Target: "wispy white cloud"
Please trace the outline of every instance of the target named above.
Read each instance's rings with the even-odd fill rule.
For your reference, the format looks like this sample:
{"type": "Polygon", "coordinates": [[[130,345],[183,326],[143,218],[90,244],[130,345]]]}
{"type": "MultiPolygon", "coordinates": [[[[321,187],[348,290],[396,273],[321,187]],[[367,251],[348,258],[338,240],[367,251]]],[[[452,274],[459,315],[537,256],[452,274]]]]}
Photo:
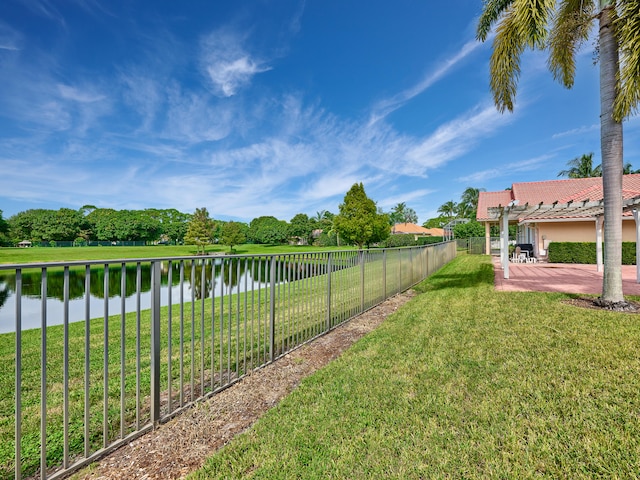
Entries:
{"type": "Polygon", "coordinates": [[[482,139],[492,135],[498,130],[514,120],[514,114],[501,114],[492,106],[485,106],[472,109],[461,116],[441,126],[431,135],[416,145],[407,152],[405,163],[401,166],[403,173],[413,175],[423,175],[427,170],[441,166],[450,161],[467,153],[482,139]]]}
{"type": "Polygon", "coordinates": [[[303,0],[299,3],[298,8],[295,12],[289,23],[289,31],[294,34],[300,33],[301,26],[301,22],[306,5],[306,1],[303,0]]]}
{"type": "MultiPolygon", "coordinates": [[[[194,150],[205,137],[197,131],[196,123],[207,123],[207,112],[216,112],[217,105],[202,104],[202,112],[195,106],[201,100],[189,93],[177,91],[174,111],[182,113],[171,120],[171,112],[165,117],[177,128],[181,121],[192,126],[168,138],[152,132],[122,132],[103,135],[99,150],[91,151],[92,138],[77,137],[68,150],[48,155],[46,162],[42,159],[40,146],[12,150],[15,159],[33,166],[27,174],[25,168],[16,168],[2,177],[0,188],[15,186],[11,193],[29,203],[46,198],[49,203],[74,204],[69,191],[93,204],[115,208],[134,208],[138,205],[193,211],[196,207],[207,206],[214,214],[247,220],[262,215],[274,215],[287,220],[297,213],[326,208],[334,210],[346,191],[356,182],[363,182],[383,207],[390,207],[398,203],[415,201],[418,207],[433,190],[421,188],[400,192],[392,186],[402,175],[425,176],[427,172],[466,153],[484,136],[490,135],[513,116],[497,116],[493,108],[476,108],[447,123],[425,138],[402,135],[384,123],[372,126],[339,119],[317,107],[305,106],[299,97],[284,96],[278,104],[279,111],[271,113],[279,121],[263,134],[255,133],[256,142],[231,148],[222,142],[208,142],[194,150]],[[67,156],[78,160],[51,175],[47,163],[58,164],[67,156]],[[124,163],[122,168],[112,168],[120,159],[136,157],[135,169],[124,163]],[[46,178],[60,178],[56,188],[46,187],[46,178]],[[110,169],[98,167],[110,164],[110,169]],[[381,198],[380,191],[388,194],[381,198]]],[[[94,98],[80,90],[69,96],[84,99],[94,98]]],[[[52,116],[57,111],[52,104],[52,116]]]]}
{"type": "Polygon", "coordinates": [[[587,126],[583,126],[573,129],[557,133],[552,135],[552,139],[554,139],[583,134],[598,130],[600,125],[594,124],[587,126]]]}
{"type": "Polygon", "coordinates": [[[400,108],[412,99],[422,93],[452,70],[457,65],[483,44],[475,40],[471,40],[463,45],[461,49],[452,56],[444,61],[431,71],[427,72],[425,76],[416,84],[403,91],[398,93],[390,98],[382,100],[375,105],[369,119],[369,125],[376,123],[394,111],[400,108]]]}
{"type": "Polygon", "coordinates": [[[228,106],[212,105],[206,96],[199,92],[184,92],[176,87],[167,92],[167,108],[165,113],[166,125],[162,134],[165,137],[187,142],[191,144],[207,141],[215,141],[223,139],[230,133],[233,124],[232,120],[233,114],[228,106]]]}
{"type": "Polygon", "coordinates": [[[64,18],[56,7],[54,3],[49,0],[23,0],[24,5],[36,14],[43,17],[56,22],[64,26],[66,25],[64,18]]]}
{"type": "Polygon", "coordinates": [[[92,103],[106,99],[105,95],[86,90],[82,90],[76,87],[71,86],[62,84],[58,84],[57,86],[59,93],[62,98],[66,100],[70,100],[81,103],[92,103]]]}
{"type": "Polygon", "coordinates": [[[202,67],[216,94],[225,97],[235,96],[239,89],[248,85],[256,74],[270,70],[271,68],[246,50],[247,35],[243,35],[228,28],[222,28],[211,33],[201,40],[201,61],[202,67]]]}
{"type": "Polygon", "coordinates": [[[415,200],[421,199],[435,191],[431,189],[417,189],[419,190],[408,191],[404,191],[399,194],[384,198],[378,202],[378,205],[384,208],[393,207],[399,203],[408,202],[415,200]]]}
{"type": "Polygon", "coordinates": [[[1,20],[0,21],[0,50],[15,51],[21,50],[22,39],[22,35],[14,28],[1,20]]]}
{"type": "Polygon", "coordinates": [[[553,154],[546,154],[537,157],[516,162],[512,162],[493,168],[473,173],[456,179],[459,182],[473,184],[477,185],[492,179],[504,177],[513,177],[515,173],[534,171],[538,169],[549,160],[556,156],[553,154]]]}

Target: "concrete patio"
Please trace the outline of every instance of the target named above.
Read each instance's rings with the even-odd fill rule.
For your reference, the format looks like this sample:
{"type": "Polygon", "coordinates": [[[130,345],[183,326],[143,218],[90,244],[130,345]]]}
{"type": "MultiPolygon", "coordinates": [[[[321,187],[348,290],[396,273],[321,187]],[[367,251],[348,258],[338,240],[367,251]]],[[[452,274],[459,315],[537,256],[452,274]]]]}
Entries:
{"type": "MultiPolygon", "coordinates": [[[[573,264],[533,263],[509,263],[509,279],[504,279],[499,257],[493,257],[494,271],[494,282],[496,290],[505,291],[528,291],[557,292],[581,294],[593,294],[598,295],[602,293],[603,274],[596,271],[596,265],[573,264]]],[[[625,295],[640,295],[640,284],[636,283],[636,265],[622,265],[623,291],[625,295]]]]}

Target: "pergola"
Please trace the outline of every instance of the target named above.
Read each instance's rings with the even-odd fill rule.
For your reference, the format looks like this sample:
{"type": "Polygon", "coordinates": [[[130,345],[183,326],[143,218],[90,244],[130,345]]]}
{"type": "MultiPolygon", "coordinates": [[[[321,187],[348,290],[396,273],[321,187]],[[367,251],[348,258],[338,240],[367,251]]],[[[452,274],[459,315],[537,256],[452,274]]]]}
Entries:
{"type": "MultiPolygon", "coordinates": [[[[499,220],[500,226],[500,252],[504,275],[504,279],[509,279],[508,226],[510,221],[516,221],[520,223],[529,219],[541,220],[554,219],[564,219],[595,220],[596,234],[597,272],[603,271],[602,232],[604,213],[604,200],[594,201],[587,200],[581,201],[571,201],[567,203],[556,202],[549,204],[542,203],[534,205],[527,204],[519,206],[517,200],[511,202],[505,206],[489,207],[488,212],[490,217],[495,220],[499,220]]],[[[631,212],[635,221],[636,229],[636,271],[637,283],[640,283],[640,196],[623,200],[623,212],[631,212]]]]}

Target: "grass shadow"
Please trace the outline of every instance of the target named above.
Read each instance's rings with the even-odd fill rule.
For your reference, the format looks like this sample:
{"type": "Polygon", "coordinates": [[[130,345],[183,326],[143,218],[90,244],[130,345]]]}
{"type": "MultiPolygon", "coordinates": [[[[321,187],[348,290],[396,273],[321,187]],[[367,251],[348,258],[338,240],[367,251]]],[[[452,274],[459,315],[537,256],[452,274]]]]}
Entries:
{"type": "Polygon", "coordinates": [[[432,291],[450,289],[473,288],[484,285],[492,287],[494,283],[494,269],[492,264],[488,262],[466,272],[458,273],[460,272],[450,273],[447,267],[429,277],[424,281],[414,287],[415,290],[421,293],[432,291]]]}

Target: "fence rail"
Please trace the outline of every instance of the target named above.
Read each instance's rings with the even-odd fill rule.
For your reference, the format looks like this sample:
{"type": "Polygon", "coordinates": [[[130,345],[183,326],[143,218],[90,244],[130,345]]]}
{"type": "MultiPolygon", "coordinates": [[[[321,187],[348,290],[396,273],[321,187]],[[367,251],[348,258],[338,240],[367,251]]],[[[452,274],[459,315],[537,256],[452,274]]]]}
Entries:
{"type": "Polygon", "coordinates": [[[0,387],[4,392],[0,401],[0,478],[31,476],[59,479],[162,423],[200,400],[207,398],[253,371],[426,278],[456,256],[455,241],[425,246],[376,250],[241,256],[183,257],[13,265],[0,265],[0,310],[11,303],[13,331],[0,335],[0,387]]]}
{"type": "MultiPolygon", "coordinates": [[[[496,255],[500,254],[500,237],[490,237],[489,242],[489,251],[487,251],[487,242],[486,237],[472,237],[468,238],[458,238],[455,240],[457,244],[457,248],[461,250],[466,250],[468,254],[481,254],[496,255]]],[[[515,242],[515,238],[511,237],[508,240],[515,242]]]]}

